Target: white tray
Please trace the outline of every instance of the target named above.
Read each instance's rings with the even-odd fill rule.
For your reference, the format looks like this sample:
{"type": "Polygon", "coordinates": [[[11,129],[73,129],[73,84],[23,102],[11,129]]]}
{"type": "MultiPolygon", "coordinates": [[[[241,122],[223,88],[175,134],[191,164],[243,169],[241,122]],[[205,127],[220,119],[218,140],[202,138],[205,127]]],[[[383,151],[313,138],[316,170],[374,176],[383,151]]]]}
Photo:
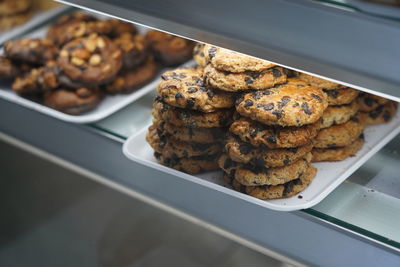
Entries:
{"type": "MultiPolygon", "coordinates": [[[[154,90],[159,80],[159,75],[156,75],[155,78],[144,86],[136,90],[129,94],[111,95],[107,95],[96,108],[88,112],[78,115],[70,115],[45,106],[40,103],[29,100],[18,95],[9,87],[9,85],[0,84],[0,98],[19,104],[23,106],[62,120],[74,123],[91,123],[105,118],[143,96],[153,90],[154,90]]],[[[37,38],[44,37],[47,31],[48,26],[44,26],[24,36],[28,38],[37,38]]],[[[137,26],[138,30],[142,33],[147,31],[146,27],[137,26]]],[[[90,13],[93,15],[104,18],[104,16],[90,13]]],[[[160,73],[166,70],[161,69],[160,73]]],[[[2,54],[2,50],[0,50],[0,54],[2,54]]]]}
{"type": "Polygon", "coordinates": [[[145,139],[147,128],[132,136],[123,144],[123,153],[131,160],[176,176],[199,184],[242,199],[250,202],[270,209],[282,211],[290,211],[304,209],[311,207],[317,204],[345,180],[362,165],[400,132],[400,110],[390,123],[381,125],[369,126],[364,132],[366,141],[363,147],[355,157],[351,157],[343,161],[339,162],[313,163],[318,169],[317,175],[309,187],[297,195],[290,198],[264,201],[233,190],[225,184],[222,178],[222,171],[211,172],[194,176],[166,167],[158,163],[153,155],[153,150],[148,144],[145,139]],[[299,198],[300,194],[303,197],[299,198]]]}

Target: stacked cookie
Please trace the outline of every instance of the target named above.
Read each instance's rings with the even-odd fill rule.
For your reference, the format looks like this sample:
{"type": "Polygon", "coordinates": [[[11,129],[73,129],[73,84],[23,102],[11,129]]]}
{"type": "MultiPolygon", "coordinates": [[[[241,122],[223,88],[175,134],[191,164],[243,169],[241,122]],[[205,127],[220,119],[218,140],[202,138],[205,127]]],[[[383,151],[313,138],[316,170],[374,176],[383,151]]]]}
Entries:
{"type": "Polygon", "coordinates": [[[132,24],[123,22],[115,19],[101,20],[86,13],[76,12],[61,17],[50,26],[45,39],[25,39],[10,41],[4,45],[4,51],[5,57],[1,57],[0,79],[14,80],[12,86],[13,90],[20,95],[28,97],[34,97],[49,107],[71,114],[79,114],[95,108],[100,102],[105,94],[113,94],[130,93],[154,78],[162,64],[154,60],[155,55],[166,57],[176,63],[183,63],[182,60],[186,60],[186,54],[192,50],[193,42],[184,40],[186,46],[178,45],[170,55],[168,50],[156,53],[152,47],[161,42],[165,45],[169,43],[179,43],[179,37],[171,38],[162,34],[158,37],[157,42],[146,36],[139,34],[137,28],[132,24]]]}
{"type": "Polygon", "coordinates": [[[31,18],[32,14],[32,0],[2,0],[0,3],[0,31],[3,30],[9,29],[18,25],[22,24],[26,22],[31,18]]]}
{"type": "Polygon", "coordinates": [[[364,115],[367,124],[377,124],[386,123],[390,121],[396,113],[397,109],[398,103],[381,97],[366,93],[361,93],[357,99],[357,104],[358,102],[360,112],[364,115]]]}
{"type": "Polygon", "coordinates": [[[235,98],[233,94],[220,91],[206,85],[203,78],[203,70],[200,66],[195,68],[178,69],[166,72],[161,76],[161,80],[157,88],[157,97],[154,102],[153,109],[153,124],[149,129],[146,139],[155,151],[155,156],[162,164],[191,174],[219,169],[216,160],[220,155],[223,148],[222,141],[225,135],[225,129],[231,123],[235,98]]]}
{"type": "Polygon", "coordinates": [[[363,132],[365,128],[366,124],[364,116],[359,113],[359,105],[356,99],[359,93],[359,91],[342,85],[309,75],[301,73],[298,78],[311,85],[319,88],[326,93],[329,105],[323,114],[320,123],[320,130],[314,141],[313,156],[312,162],[331,161],[339,161],[351,156],[355,155],[357,151],[361,148],[364,143],[363,132]]]}

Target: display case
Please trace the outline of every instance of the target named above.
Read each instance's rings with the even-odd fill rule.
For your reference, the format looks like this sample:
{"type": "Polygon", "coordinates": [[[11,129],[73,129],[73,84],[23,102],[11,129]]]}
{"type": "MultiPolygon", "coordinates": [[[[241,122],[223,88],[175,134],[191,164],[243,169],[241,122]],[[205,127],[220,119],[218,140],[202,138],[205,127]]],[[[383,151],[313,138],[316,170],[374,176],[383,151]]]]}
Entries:
{"type": "MultiPolygon", "coordinates": [[[[400,233],[399,229],[400,203],[400,180],[398,163],[400,159],[400,137],[395,138],[364,164],[349,178],[317,205],[305,210],[290,212],[274,211],[218,191],[199,183],[195,183],[128,160],[122,153],[122,144],[131,135],[146,127],[151,122],[151,105],[155,94],[151,92],[128,106],[105,119],[91,124],[81,125],[64,122],[4,100],[0,100],[0,113],[13,116],[0,116],[1,138],[12,142],[21,142],[45,154],[55,162],[63,162],[72,168],[85,171],[91,179],[117,190],[197,223],[256,250],[279,257],[292,259],[289,263],[331,266],[400,266],[400,233]]],[[[400,98],[400,50],[400,25],[397,17],[400,9],[371,8],[366,11],[348,1],[344,5],[338,1],[201,1],[104,1],[73,0],[61,2],[169,32],[192,39],[231,49],[348,85],[361,90],[396,100],[400,98]]]]}

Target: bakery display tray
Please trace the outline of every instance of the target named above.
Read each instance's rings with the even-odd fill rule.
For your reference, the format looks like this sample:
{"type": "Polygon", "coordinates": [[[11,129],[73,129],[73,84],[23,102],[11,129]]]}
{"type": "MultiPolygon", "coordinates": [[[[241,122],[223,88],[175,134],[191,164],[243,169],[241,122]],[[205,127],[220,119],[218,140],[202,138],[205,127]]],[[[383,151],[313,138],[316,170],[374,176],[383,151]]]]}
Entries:
{"type": "Polygon", "coordinates": [[[153,155],[153,150],[145,139],[147,128],[144,129],[128,138],[123,146],[123,152],[125,156],[134,161],[175,176],[179,179],[185,179],[194,182],[221,192],[270,209],[281,211],[291,211],[309,208],[317,204],[344,181],[364,163],[400,132],[400,110],[389,123],[385,124],[369,126],[364,132],[365,138],[365,144],[355,157],[351,157],[339,162],[334,162],[312,163],[318,170],[317,175],[309,187],[297,195],[290,198],[271,200],[261,200],[233,190],[222,179],[222,171],[211,172],[198,175],[191,175],[169,168],[158,163],[153,155]]]}
{"type": "MultiPolygon", "coordinates": [[[[110,95],[106,95],[104,98],[96,108],[90,111],[77,115],[72,115],[64,113],[48,107],[42,104],[20,96],[13,91],[8,84],[0,83],[0,97],[33,110],[43,113],[61,120],[73,123],[91,123],[105,118],[155,89],[159,79],[157,74],[154,79],[136,90],[128,94],[110,95]]],[[[46,36],[47,29],[50,24],[49,24],[24,35],[18,37],[21,38],[40,38],[46,36]]],[[[136,25],[140,33],[145,33],[148,28],[136,25]]],[[[92,14],[101,18],[105,18],[104,16],[92,14]]],[[[161,73],[167,69],[160,69],[159,73],[161,73]]],[[[2,54],[2,50],[0,50],[0,54],[2,54]]],[[[186,64],[194,64],[190,62],[186,64]]]]}

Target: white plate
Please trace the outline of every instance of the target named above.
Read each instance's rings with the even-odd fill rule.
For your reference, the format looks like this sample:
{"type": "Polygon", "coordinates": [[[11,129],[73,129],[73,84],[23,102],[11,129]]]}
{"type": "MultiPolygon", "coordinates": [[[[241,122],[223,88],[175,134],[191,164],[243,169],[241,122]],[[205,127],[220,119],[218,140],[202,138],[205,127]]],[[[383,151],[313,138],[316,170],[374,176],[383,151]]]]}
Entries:
{"type": "MultiPolygon", "coordinates": [[[[144,95],[155,89],[159,79],[157,74],[152,81],[141,87],[129,94],[111,95],[107,95],[96,108],[88,112],[78,115],[70,115],[45,106],[40,103],[29,100],[18,95],[9,87],[9,85],[0,84],[0,97],[9,101],[19,104],[23,106],[62,120],[74,123],[91,123],[105,118],[138,99],[144,95]]],[[[28,38],[37,38],[44,37],[47,31],[48,26],[45,26],[34,31],[24,36],[28,38]]],[[[148,30],[145,27],[137,26],[139,32],[144,33],[148,30]]],[[[90,13],[93,15],[102,18],[105,16],[90,13]]],[[[166,70],[161,69],[160,73],[166,70]]],[[[184,65],[193,63],[189,62],[184,65]]]]}
{"type": "Polygon", "coordinates": [[[45,22],[50,19],[59,15],[65,12],[69,9],[71,9],[71,7],[62,5],[53,8],[49,10],[38,12],[32,16],[32,18],[24,24],[21,25],[5,31],[0,31],[0,44],[4,43],[4,42],[22,34],[30,29],[34,28],[45,22]]]}
{"type": "Polygon", "coordinates": [[[337,162],[313,163],[318,169],[317,175],[311,184],[303,191],[297,195],[290,198],[264,201],[233,190],[226,186],[222,178],[222,171],[211,172],[199,175],[190,175],[164,166],[158,163],[153,155],[153,150],[145,140],[147,128],[132,136],[123,144],[123,153],[130,159],[145,165],[176,176],[178,179],[182,178],[208,187],[270,209],[282,211],[290,211],[304,209],[311,207],[317,204],[345,180],[362,165],[400,132],[400,110],[395,117],[387,124],[370,126],[364,131],[365,139],[365,144],[355,157],[351,157],[343,161],[337,162]]]}

